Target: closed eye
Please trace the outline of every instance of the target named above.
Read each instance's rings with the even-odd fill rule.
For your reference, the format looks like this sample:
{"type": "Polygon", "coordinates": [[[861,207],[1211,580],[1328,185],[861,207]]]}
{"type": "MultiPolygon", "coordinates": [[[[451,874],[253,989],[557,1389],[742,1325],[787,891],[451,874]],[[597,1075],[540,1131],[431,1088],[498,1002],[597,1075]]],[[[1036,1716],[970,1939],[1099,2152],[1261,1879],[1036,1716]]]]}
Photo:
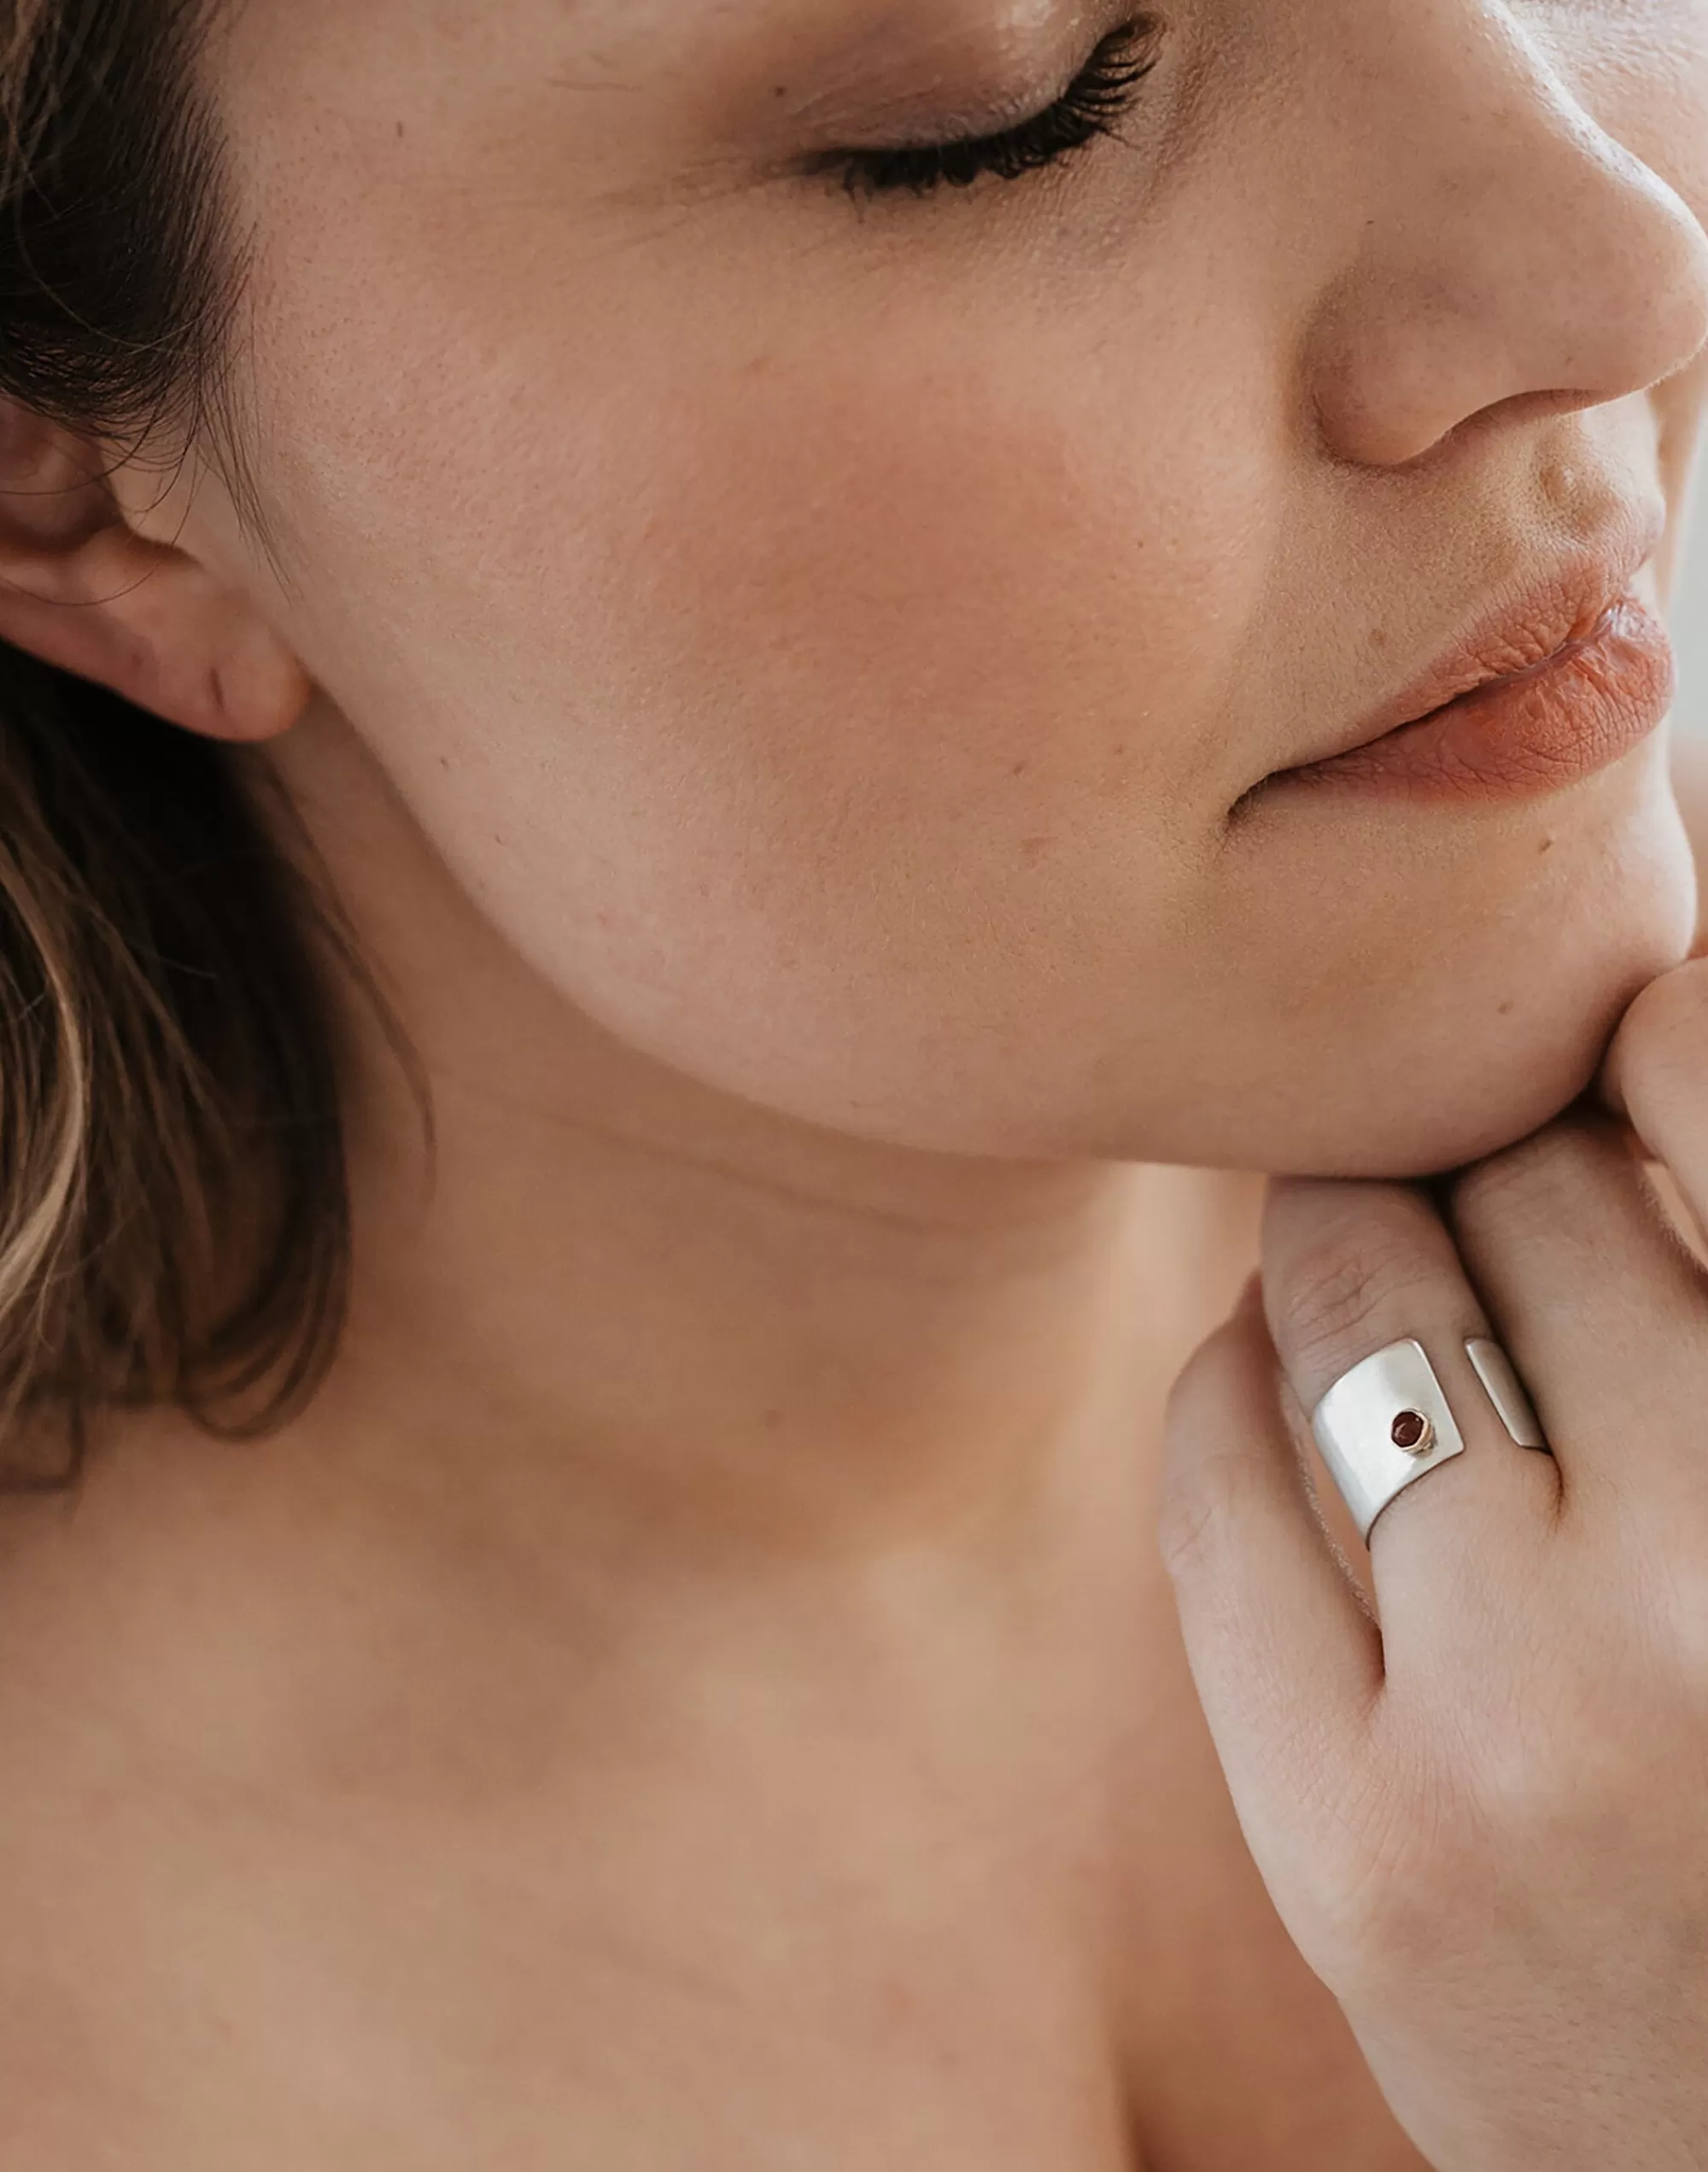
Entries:
{"type": "Polygon", "coordinates": [[[992,134],[940,143],[835,151],[815,159],[812,170],[836,174],[850,194],[863,197],[903,190],[923,197],[945,187],[967,189],[989,176],[1010,181],[1054,166],[1115,132],[1136,104],[1140,86],[1157,65],[1155,20],[1144,16],[1105,37],[1062,96],[1034,116],[992,134]]]}

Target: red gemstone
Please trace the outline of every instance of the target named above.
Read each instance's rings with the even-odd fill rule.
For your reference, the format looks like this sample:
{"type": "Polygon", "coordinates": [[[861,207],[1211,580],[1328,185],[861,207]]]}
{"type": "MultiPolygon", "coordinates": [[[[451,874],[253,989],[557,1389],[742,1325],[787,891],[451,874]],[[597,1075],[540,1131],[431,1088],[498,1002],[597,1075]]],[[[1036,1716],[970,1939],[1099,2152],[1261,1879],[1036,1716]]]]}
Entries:
{"type": "Polygon", "coordinates": [[[1415,1450],[1424,1443],[1430,1431],[1429,1421],[1422,1414],[1413,1410],[1402,1411],[1394,1420],[1391,1429],[1391,1437],[1395,1445],[1403,1450],[1415,1450]]]}

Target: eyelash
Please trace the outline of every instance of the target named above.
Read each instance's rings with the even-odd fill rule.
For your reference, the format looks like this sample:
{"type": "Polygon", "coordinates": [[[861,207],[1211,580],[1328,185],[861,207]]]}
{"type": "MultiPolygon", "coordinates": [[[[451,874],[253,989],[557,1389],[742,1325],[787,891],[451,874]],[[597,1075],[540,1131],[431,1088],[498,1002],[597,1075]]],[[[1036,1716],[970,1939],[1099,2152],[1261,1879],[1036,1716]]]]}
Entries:
{"type": "Polygon", "coordinates": [[[848,194],[863,197],[904,190],[922,198],[945,186],[965,190],[989,175],[1010,182],[1057,164],[1113,132],[1133,108],[1140,86],[1157,64],[1150,48],[1152,24],[1147,20],[1127,26],[1103,39],[1074,81],[1057,101],[1036,116],[989,136],[943,143],[836,153],[823,161],[823,170],[836,172],[848,194]]]}

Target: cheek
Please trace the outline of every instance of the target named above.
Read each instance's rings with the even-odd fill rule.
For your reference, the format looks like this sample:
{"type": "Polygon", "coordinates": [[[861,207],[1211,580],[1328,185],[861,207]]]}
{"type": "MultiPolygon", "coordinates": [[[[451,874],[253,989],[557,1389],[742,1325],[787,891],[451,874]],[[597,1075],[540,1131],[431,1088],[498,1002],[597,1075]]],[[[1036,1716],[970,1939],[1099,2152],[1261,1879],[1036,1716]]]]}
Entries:
{"type": "Polygon", "coordinates": [[[1221,489],[1209,447],[1150,422],[1120,441],[1118,404],[1090,398],[1070,359],[1016,383],[969,366],[937,375],[863,355],[834,370],[755,378],[734,398],[695,404],[681,387],[662,389],[630,419],[621,442],[647,450],[600,495],[611,565],[600,586],[595,659],[631,687],[642,659],[650,692],[648,767],[715,766],[739,782],[744,823],[765,805],[772,836],[803,841],[832,817],[864,866],[884,847],[954,858],[975,844],[1002,857],[991,877],[1006,882],[1017,859],[1040,863],[1116,804],[1133,847],[1209,828],[1248,781],[1219,721],[1230,655],[1217,629],[1245,616],[1241,565],[1261,566],[1250,509],[1263,498],[1248,467],[1221,489]]]}
{"type": "MultiPolygon", "coordinates": [[[[970,371],[947,384],[873,366],[693,415],[659,476],[659,501],[625,571],[645,618],[635,636],[651,640],[664,617],[687,684],[734,664],[756,694],[792,680],[898,732],[898,744],[960,746],[975,765],[1009,751],[1056,755],[1064,774],[1143,698],[1161,716],[1189,717],[1203,707],[1217,670],[1206,626],[1238,602],[1230,592],[1253,490],[1218,491],[1207,453],[1156,426],[1167,404],[1125,443],[1113,438],[1117,416],[1086,396],[1069,361],[1053,382],[997,383],[970,371]],[[916,712],[903,733],[898,709],[916,712]]],[[[1204,749],[1156,729],[1126,734],[1133,758],[1173,778],[1199,765],[1204,749]]],[[[657,436],[647,417],[636,417],[635,440],[657,436]]]]}
{"type": "Polygon", "coordinates": [[[1608,10],[1598,32],[1574,48],[1568,60],[1575,94],[1606,130],[1679,192],[1699,219],[1708,220],[1708,8],[1702,0],[1642,0],[1608,10]]]}
{"type": "Polygon", "coordinates": [[[1203,403],[1202,388],[1149,375],[1146,413],[1132,411],[1133,356],[1114,380],[1054,340],[998,342],[1000,372],[962,337],[950,352],[899,352],[896,329],[877,349],[834,338],[787,358],[696,339],[691,374],[668,361],[681,342],[640,342],[579,385],[529,372],[525,397],[441,354],[438,383],[483,388],[453,413],[425,381],[401,436],[383,415],[293,418],[283,435],[319,446],[323,471],[298,475],[291,524],[324,538],[310,602],[317,663],[463,882],[523,952],[604,1022],[667,1059],[810,1116],[897,1132],[948,1100],[962,1130],[1054,1048],[1093,1063],[1111,1016],[1164,997],[1223,812],[1267,763],[1229,741],[1232,643],[1271,559],[1259,463],[1224,426],[1181,426],[1203,403]],[[446,448],[429,480],[421,445],[446,448]]]}
{"type": "MultiPolygon", "coordinates": [[[[1676,191],[1700,222],[1708,225],[1708,3],[1704,0],[1645,0],[1645,4],[1608,9],[1594,37],[1573,46],[1566,56],[1575,94],[1605,129],[1676,191]]],[[[1663,470],[1674,503],[1682,503],[1699,437],[1705,399],[1708,397],[1708,355],[1651,395],[1661,419],[1663,470]]]]}

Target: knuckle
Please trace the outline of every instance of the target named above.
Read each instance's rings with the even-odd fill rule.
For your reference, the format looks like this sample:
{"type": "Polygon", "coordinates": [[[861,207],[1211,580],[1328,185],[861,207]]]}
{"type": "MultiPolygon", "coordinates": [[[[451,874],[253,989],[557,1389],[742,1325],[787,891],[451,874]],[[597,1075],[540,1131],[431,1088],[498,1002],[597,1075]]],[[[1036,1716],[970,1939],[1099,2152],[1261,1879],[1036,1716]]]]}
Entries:
{"type": "Polygon", "coordinates": [[[1168,1489],[1158,1521],[1157,1536],[1164,1566],[1170,1577],[1177,1582],[1200,1579],[1220,1552],[1220,1504],[1214,1490],[1202,1484],[1188,1486],[1178,1484],[1168,1489]]]}
{"type": "Polygon", "coordinates": [[[1415,1978],[1428,1967],[1432,1943],[1441,1936],[1445,1904],[1457,1889],[1454,1866],[1464,1851],[1445,1829],[1450,1814],[1439,1792],[1407,1783],[1407,1775],[1385,1770],[1362,1801],[1354,1796],[1342,1806],[1337,1847],[1325,1851],[1325,1869],[1309,1897],[1317,1936],[1319,1969],[1341,1997],[1378,1996],[1388,1980],[1415,1978]]]}
{"type": "Polygon", "coordinates": [[[1334,1885],[1319,1897],[1318,1913],[1335,1988],[1342,1996],[1376,2002],[1452,1967],[1471,1924],[1485,1920],[1512,1888],[1513,1864],[1524,1860],[1522,1842],[1515,1845],[1498,1804],[1492,1803],[1475,1759],[1440,1737],[1382,1763],[1343,1806],[1343,1839],[1334,1885]]]}
{"type": "Polygon", "coordinates": [[[1670,1549],[1652,1549],[1652,1566],[1643,1582],[1649,1609],[1661,1618],[1650,1632],[1653,1647],[1676,1655],[1689,1694],[1699,1707],[1705,1724],[1704,1740],[1708,1743],[1708,1533],[1697,1516],[1686,1527],[1684,1543],[1670,1549]]]}
{"type": "Polygon", "coordinates": [[[1287,1279],[1279,1298],[1287,1325],[1289,1348],[1301,1380],[1325,1385],[1355,1360],[1389,1338],[1388,1328],[1412,1297],[1422,1293],[1438,1279],[1409,1234],[1374,1221],[1325,1232],[1290,1262],[1287,1279]]]}
{"type": "Polygon", "coordinates": [[[1551,1219],[1561,1206],[1582,1200],[1587,1169],[1594,1151],[1583,1127],[1570,1121],[1558,1123],[1464,1172],[1455,1181],[1451,1199],[1455,1224],[1471,1229],[1493,1225],[1521,1227],[1551,1219]]]}
{"type": "Polygon", "coordinates": [[[1626,1014],[1614,1041],[1613,1063],[1628,1097],[1645,1100],[1686,1091],[1695,1096],[1708,1081],[1708,960],[1699,960],[1658,978],[1638,996],[1626,1014]]]}
{"type": "Polygon", "coordinates": [[[1249,1544],[1257,1512],[1263,1508],[1266,1491],[1262,1478],[1248,1456],[1210,1446],[1196,1460],[1190,1478],[1174,1481],[1166,1490],[1155,1527],[1164,1563],[1173,1580],[1206,1587],[1251,1572],[1249,1544]]]}
{"type": "Polygon", "coordinates": [[[1239,1461],[1220,1445],[1225,1402],[1222,1382],[1231,1355],[1231,1331],[1225,1328],[1210,1338],[1180,1373],[1169,1395],[1166,1426],[1168,1451],[1156,1531],[1165,1564],[1176,1578],[1199,1575],[1223,1549],[1239,1478],[1239,1461]]]}
{"type": "Polygon", "coordinates": [[[1561,1844],[1574,1822],[1585,1816],[1592,1799],[1593,1768],[1587,1759],[1581,1771],[1571,1745],[1578,1716],[1564,1697],[1554,1701],[1541,1701],[1511,1715],[1508,1724],[1479,1744],[1477,1753],[1478,1787],[1491,1822],[1506,1845],[1524,1852],[1546,1852],[1561,1844]]]}

